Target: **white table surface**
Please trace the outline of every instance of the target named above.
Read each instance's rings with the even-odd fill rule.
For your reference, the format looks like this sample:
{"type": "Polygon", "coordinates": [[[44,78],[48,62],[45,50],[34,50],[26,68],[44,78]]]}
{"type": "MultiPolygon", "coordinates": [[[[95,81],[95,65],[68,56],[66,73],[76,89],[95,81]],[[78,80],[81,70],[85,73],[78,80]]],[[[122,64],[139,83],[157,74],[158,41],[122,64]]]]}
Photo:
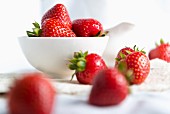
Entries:
{"type": "MultiPolygon", "coordinates": [[[[71,95],[59,94],[56,96],[55,104],[53,114],[170,114],[170,107],[169,109],[170,103],[170,91],[166,91],[166,92],[157,93],[153,92],[141,92],[129,95],[122,103],[116,106],[102,107],[98,107],[89,105],[87,102],[88,97],[86,96],[75,96],[71,95]]],[[[7,106],[7,101],[5,98],[1,98],[0,101],[0,114],[7,114],[8,111],[7,106]]]]}

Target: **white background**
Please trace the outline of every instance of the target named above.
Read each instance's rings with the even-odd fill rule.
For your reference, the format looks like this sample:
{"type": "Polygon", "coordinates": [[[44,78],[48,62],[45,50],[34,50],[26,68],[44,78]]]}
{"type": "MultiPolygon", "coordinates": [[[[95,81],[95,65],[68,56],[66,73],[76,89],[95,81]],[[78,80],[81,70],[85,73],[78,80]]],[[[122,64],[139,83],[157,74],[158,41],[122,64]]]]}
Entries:
{"type": "MultiPolygon", "coordinates": [[[[0,0],[0,65],[0,73],[19,69],[32,68],[26,60],[18,44],[17,37],[21,36],[26,35],[26,30],[31,30],[32,26],[31,23],[35,21],[35,20],[39,22],[43,13],[49,8],[58,3],[63,3],[67,7],[71,17],[71,19],[92,17],[98,19],[103,25],[105,29],[112,27],[122,22],[129,22],[135,24],[135,30],[128,35],[124,38],[119,43],[127,42],[127,44],[137,44],[141,47],[146,47],[148,50],[154,47],[154,42],[160,40],[158,39],[163,38],[167,41],[170,41],[170,4],[169,0],[0,0]]],[[[109,107],[105,108],[89,106],[86,102],[88,96],[83,97],[81,96],[72,97],[72,96],[59,95],[56,101],[58,105],[55,105],[55,111],[58,114],[95,114],[93,113],[101,114],[105,113],[110,114],[116,113],[123,114],[133,114],[131,113],[140,114],[169,114],[170,112],[169,108],[170,102],[170,91],[162,92],[153,92],[149,92],[145,93],[141,92],[135,94],[131,94],[123,103],[115,107],[109,107]]],[[[5,114],[7,111],[7,104],[6,99],[0,99],[0,114],[5,114]]]]}
{"type": "Polygon", "coordinates": [[[19,68],[23,68],[31,67],[24,57],[18,44],[17,37],[21,36],[26,35],[26,30],[31,30],[32,26],[32,22],[36,21],[40,22],[41,17],[47,9],[51,7],[57,3],[63,3],[67,8],[69,12],[70,16],[72,20],[79,18],[85,18],[90,17],[98,19],[103,25],[105,29],[112,27],[122,22],[129,22],[135,24],[137,30],[130,35],[126,37],[126,40],[119,42],[128,42],[132,44],[136,44],[149,50],[150,48],[154,47],[154,43],[160,39],[160,38],[164,38],[166,41],[170,41],[170,8],[167,7],[170,6],[170,2],[167,0],[108,0],[1,0],[0,3],[0,36],[0,72],[5,72],[6,69],[14,70],[19,68]]]}

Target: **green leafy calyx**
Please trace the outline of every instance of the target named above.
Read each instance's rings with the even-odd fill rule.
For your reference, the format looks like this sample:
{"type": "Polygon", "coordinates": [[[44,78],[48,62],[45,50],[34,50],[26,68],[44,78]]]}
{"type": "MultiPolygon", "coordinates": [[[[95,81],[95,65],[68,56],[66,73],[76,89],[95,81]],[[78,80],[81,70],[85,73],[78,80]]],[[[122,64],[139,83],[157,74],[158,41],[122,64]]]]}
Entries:
{"type": "Polygon", "coordinates": [[[140,48],[136,47],[136,45],[133,47],[134,51],[139,52],[143,52],[141,53],[146,54],[146,51],[145,53],[144,48],[140,50],[138,49],[140,48]]]}
{"type": "MultiPolygon", "coordinates": [[[[158,42],[155,43],[156,47],[157,47],[163,44],[166,44],[163,39],[162,37],[160,40],[160,44],[156,43],[158,42]]],[[[166,43],[169,44],[169,42],[166,43]]]]}
{"type": "Polygon", "coordinates": [[[73,58],[70,60],[68,61],[70,62],[69,67],[70,70],[75,70],[75,72],[72,76],[72,80],[71,78],[72,81],[74,75],[78,72],[81,72],[85,70],[86,65],[86,61],[85,57],[88,55],[88,51],[84,52],[84,54],[81,50],[80,52],[75,52],[73,58]]]}
{"type": "Polygon", "coordinates": [[[30,37],[40,37],[42,31],[39,24],[37,22],[33,22],[35,23],[31,23],[33,24],[35,28],[32,28],[33,31],[26,31],[26,32],[29,38],[30,37]]]}

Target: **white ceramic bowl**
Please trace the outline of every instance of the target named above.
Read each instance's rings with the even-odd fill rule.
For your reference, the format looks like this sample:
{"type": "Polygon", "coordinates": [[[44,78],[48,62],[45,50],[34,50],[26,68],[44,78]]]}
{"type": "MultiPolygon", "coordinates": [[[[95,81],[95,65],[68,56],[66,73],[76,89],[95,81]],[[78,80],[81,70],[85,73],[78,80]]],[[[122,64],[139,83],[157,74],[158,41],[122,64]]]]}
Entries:
{"type": "Polygon", "coordinates": [[[73,71],[69,70],[68,67],[68,59],[73,57],[74,52],[83,51],[83,52],[87,51],[90,53],[98,53],[101,57],[107,45],[108,40],[109,38],[108,36],[104,37],[58,37],[59,38],[51,37],[32,37],[22,36],[24,37],[19,37],[19,43],[22,50],[26,58],[32,66],[41,71],[46,73],[55,78],[70,78],[70,77],[73,73],[73,71]]]}

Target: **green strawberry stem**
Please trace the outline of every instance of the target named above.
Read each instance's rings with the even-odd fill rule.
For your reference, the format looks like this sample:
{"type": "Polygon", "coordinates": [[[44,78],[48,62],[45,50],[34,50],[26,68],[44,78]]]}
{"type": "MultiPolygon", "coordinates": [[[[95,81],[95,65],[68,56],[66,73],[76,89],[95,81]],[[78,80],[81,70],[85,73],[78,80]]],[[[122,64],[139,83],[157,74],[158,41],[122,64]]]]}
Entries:
{"type": "Polygon", "coordinates": [[[160,42],[160,44],[164,44],[164,41],[161,37],[160,42]]]}
{"type": "Polygon", "coordinates": [[[33,22],[35,23],[31,23],[33,24],[35,28],[31,28],[33,29],[32,33],[31,31],[26,31],[26,32],[29,38],[30,37],[40,37],[42,31],[39,24],[37,22],[33,22]]]}
{"type": "Polygon", "coordinates": [[[140,50],[138,49],[140,48],[136,47],[136,45],[133,47],[134,51],[141,52],[144,54],[146,54],[146,51],[145,53],[144,48],[140,50]]]}
{"type": "Polygon", "coordinates": [[[70,70],[75,70],[75,71],[72,76],[71,80],[72,80],[74,76],[77,72],[81,72],[85,70],[86,65],[86,61],[85,57],[88,55],[88,51],[87,50],[84,54],[81,50],[80,52],[75,52],[73,58],[70,60],[68,61],[70,62],[69,67],[70,70]]]}
{"type": "MultiPolygon", "coordinates": [[[[155,43],[156,47],[157,47],[162,44],[166,44],[165,43],[163,39],[162,37],[160,40],[160,44],[156,43],[158,42],[155,43]]],[[[169,44],[168,41],[167,43],[169,44]]]]}

